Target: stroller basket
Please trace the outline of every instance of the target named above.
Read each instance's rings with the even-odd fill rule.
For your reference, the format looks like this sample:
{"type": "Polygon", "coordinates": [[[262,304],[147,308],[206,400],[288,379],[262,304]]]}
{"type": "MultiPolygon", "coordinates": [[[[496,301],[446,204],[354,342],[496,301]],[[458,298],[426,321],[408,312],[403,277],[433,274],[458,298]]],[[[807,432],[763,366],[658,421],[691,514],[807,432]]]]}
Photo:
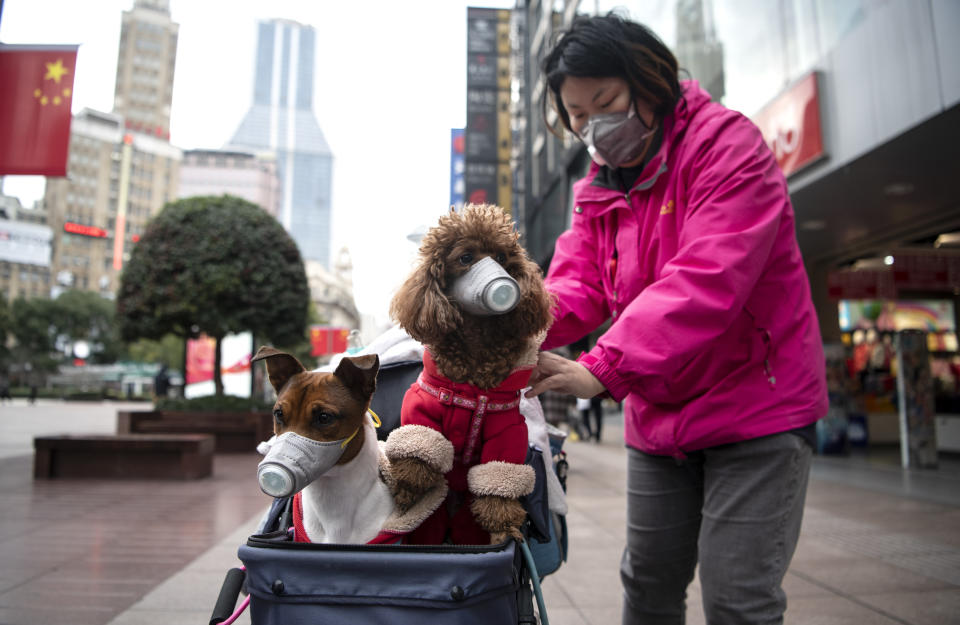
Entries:
{"type": "Polygon", "coordinates": [[[247,589],[250,594],[251,620],[259,625],[296,625],[300,623],[389,623],[394,624],[439,622],[461,625],[518,622],[518,601],[529,601],[529,596],[521,592],[522,560],[514,541],[492,546],[323,545],[290,542],[281,533],[251,537],[238,551],[247,571],[247,589]]]}

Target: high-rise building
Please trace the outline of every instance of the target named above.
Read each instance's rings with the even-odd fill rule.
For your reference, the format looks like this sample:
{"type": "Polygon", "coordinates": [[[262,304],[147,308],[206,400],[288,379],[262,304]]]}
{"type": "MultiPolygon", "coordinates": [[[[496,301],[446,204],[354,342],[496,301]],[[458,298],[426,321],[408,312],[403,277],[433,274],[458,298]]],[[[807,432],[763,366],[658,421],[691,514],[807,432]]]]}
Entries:
{"type": "Polygon", "coordinates": [[[44,201],[53,235],[49,293],[53,296],[66,289],[91,290],[111,298],[118,287],[119,275],[133,245],[138,241],[148,221],[177,196],[181,150],[168,143],[173,80],[179,26],[170,19],[169,0],[134,0],[132,11],[123,11],[113,114],[85,109],[73,118],[66,178],[47,178],[44,201]]]}
{"type": "Polygon", "coordinates": [[[135,0],[133,9],[123,12],[118,58],[114,103],[114,113],[122,115],[127,129],[169,139],[172,94],[179,25],[172,21],[169,8],[169,0],[135,0]]]}
{"type": "Polygon", "coordinates": [[[47,179],[44,200],[53,237],[51,296],[69,288],[94,291],[110,297],[116,292],[120,272],[132,246],[138,241],[148,222],[167,202],[175,200],[181,151],[164,139],[145,134],[125,132],[121,116],[84,109],[72,121],[67,177],[47,179]]]}
{"type": "Polygon", "coordinates": [[[313,91],[315,32],[311,27],[287,20],[273,20],[259,22],[253,103],[228,146],[232,149],[256,152],[267,150],[276,154],[282,197],[278,218],[296,242],[304,259],[320,261],[326,267],[330,267],[332,154],[313,112],[313,91]]]}
{"type": "Polygon", "coordinates": [[[235,151],[197,149],[185,151],[180,168],[179,197],[230,194],[244,199],[258,205],[274,217],[278,216],[281,194],[276,168],[276,160],[272,154],[255,154],[235,151]]]}

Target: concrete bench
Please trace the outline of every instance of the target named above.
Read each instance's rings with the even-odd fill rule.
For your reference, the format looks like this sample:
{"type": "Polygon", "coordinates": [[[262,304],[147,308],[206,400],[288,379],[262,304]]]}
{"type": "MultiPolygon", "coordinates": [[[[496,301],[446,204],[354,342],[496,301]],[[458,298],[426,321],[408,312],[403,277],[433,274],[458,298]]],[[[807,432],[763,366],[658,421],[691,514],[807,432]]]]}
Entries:
{"type": "Polygon", "coordinates": [[[34,437],[34,478],[112,478],[135,479],[178,479],[185,480],[209,477],[212,473],[212,463],[214,448],[214,436],[207,434],[127,434],[123,435],[60,435],[34,437]]]}
{"type": "Polygon", "coordinates": [[[271,413],[231,413],[164,411],[118,411],[117,434],[178,434],[193,433],[212,434],[215,438],[215,449],[216,453],[254,452],[259,442],[269,439],[273,434],[273,421],[271,413]]]}

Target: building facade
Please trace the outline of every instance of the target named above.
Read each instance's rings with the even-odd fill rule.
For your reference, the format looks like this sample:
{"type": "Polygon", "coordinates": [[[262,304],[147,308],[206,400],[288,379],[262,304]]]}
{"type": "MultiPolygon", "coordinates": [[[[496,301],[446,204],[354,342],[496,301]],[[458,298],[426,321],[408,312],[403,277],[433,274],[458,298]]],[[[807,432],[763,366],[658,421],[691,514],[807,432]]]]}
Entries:
{"type": "Polygon", "coordinates": [[[353,329],[360,329],[361,319],[353,298],[352,261],[347,249],[343,248],[338,253],[332,270],[326,268],[323,264],[313,260],[305,260],[305,268],[313,304],[322,324],[326,326],[353,329]]]}
{"type": "Polygon", "coordinates": [[[16,197],[7,196],[2,193],[2,180],[0,180],[0,297],[8,301],[21,297],[27,298],[46,297],[49,291],[51,258],[51,246],[52,234],[50,229],[46,224],[46,215],[42,208],[24,209],[16,197]]]}
{"type": "Polygon", "coordinates": [[[315,33],[313,28],[286,19],[259,22],[253,103],[228,145],[229,149],[254,152],[269,151],[275,154],[282,195],[278,218],[296,242],[304,259],[317,261],[330,268],[332,154],[313,112],[315,33]]]}
{"type": "Polygon", "coordinates": [[[259,206],[274,217],[278,217],[281,198],[281,192],[275,159],[272,154],[255,154],[235,151],[195,149],[184,151],[179,173],[179,198],[227,194],[240,197],[259,206]]]}
{"type": "Polygon", "coordinates": [[[95,291],[112,298],[119,284],[119,275],[133,245],[138,241],[148,222],[168,202],[176,199],[181,151],[164,139],[145,134],[124,132],[124,120],[120,116],[85,109],[73,118],[67,176],[48,179],[43,202],[48,212],[48,221],[53,234],[50,295],[54,297],[68,288],[95,291]]]}
{"type": "Polygon", "coordinates": [[[135,0],[133,9],[123,12],[119,48],[113,112],[123,117],[126,129],[163,138],[169,140],[170,121],[174,74],[179,26],[171,20],[169,0],[135,0]]]}

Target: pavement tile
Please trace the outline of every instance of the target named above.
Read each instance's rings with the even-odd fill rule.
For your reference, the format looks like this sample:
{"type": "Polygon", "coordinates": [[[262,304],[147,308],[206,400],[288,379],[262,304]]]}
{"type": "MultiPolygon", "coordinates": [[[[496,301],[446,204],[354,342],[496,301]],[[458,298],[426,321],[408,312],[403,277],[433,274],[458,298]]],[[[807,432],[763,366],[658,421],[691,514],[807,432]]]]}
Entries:
{"type": "MultiPolygon", "coordinates": [[[[579,609],[571,607],[560,607],[554,608],[551,604],[546,604],[546,611],[551,625],[590,625],[590,621],[586,620],[584,616],[579,609]]],[[[607,621],[608,625],[619,621],[619,616],[617,621],[607,621]]]]}
{"type": "MultiPolygon", "coordinates": [[[[960,620],[960,590],[954,588],[941,590],[921,590],[909,592],[891,592],[869,597],[870,603],[888,614],[893,615],[912,625],[956,625],[960,620]]],[[[864,596],[859,598],[867,600],[864,596]]]]}
{"type": "Polygon", "coordinates": [[[942,589],[951,587],[949,584],[878,560],[857,558],[844,558],[840,557],[826,566],[801,561],[792,563],[791,570],[796,574],[801,575],[809,582],[833,589],[837,593],[847,595],[880,594],[902,590],[942,589]]]}
{"type": "Polygon", "coordinates": [[[873,607],[845,597],[833,595],[821,597],[793,598],[788,597],[788,604],[784,619],[785,625],[918,625],[913,620],[905,622],[882,612],[873,607]]]}

